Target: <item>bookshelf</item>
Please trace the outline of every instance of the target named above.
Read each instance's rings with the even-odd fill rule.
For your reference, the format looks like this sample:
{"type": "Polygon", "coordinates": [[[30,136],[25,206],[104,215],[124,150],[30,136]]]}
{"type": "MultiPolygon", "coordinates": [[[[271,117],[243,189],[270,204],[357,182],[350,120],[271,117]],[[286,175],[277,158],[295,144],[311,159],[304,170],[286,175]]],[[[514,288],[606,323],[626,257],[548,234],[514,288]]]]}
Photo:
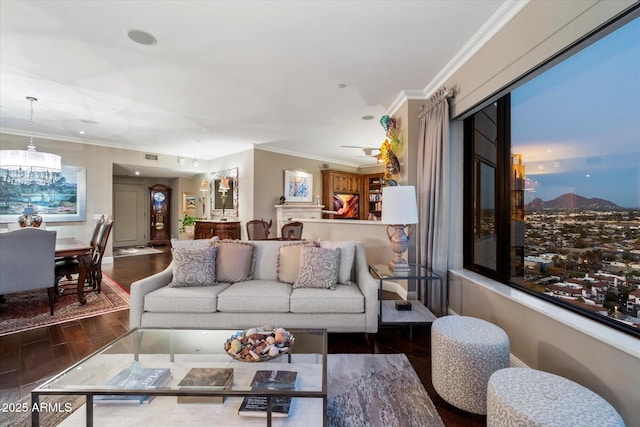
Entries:
{"type": "Polygon", "coordinates": [[[382,189],[384,185],[383,173],[378,173],[376,174],[370,174],[365,176],[365,194],[368,198],[368,202],[366,204],[366,210],[364,219],[376,221],[380,221],[382,212],[382,189]]]}

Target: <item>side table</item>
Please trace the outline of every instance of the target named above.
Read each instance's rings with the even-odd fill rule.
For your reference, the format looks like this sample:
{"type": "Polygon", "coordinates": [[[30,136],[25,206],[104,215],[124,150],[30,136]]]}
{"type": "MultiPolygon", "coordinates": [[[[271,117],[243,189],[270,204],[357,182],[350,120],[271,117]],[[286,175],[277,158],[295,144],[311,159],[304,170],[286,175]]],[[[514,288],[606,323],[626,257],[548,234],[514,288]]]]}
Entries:
{"type": "Polygon", "coordinates": [[[429,324],[437,318],[420,300],[426,296],[429,287],[435,280],[442,284],[440,276],[422,265],[409,263],[410,271],[406,274],[394,274],[386,264],[381,264],[369,265],[369,271],[379,282],[379,312],[378,321],[379,326],[388,326],[409,325],[410,339],[412,339],[413,325],[422,325],[429,324]],[[397,310],[395,304],[395,300],[382,300],[383,281],[396,282],[406,282],[409,291],[409,284],[415,283],[418,299],[409,301],[411,304],[411,310],[397,310]]]}

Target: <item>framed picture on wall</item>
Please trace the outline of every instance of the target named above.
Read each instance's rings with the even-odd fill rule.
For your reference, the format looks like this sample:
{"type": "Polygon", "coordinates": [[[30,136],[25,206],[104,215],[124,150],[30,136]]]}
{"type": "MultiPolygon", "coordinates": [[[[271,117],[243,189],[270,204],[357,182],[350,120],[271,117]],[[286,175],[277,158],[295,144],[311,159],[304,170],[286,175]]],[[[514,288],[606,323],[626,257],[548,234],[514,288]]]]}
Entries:
{"type": "Polygon", "coordinates": [[[48,223],[82,221],[86,221],[86,168],[73,166],[62,166],[61,172],[54,173],[52,182],[47,185],[5,183],[2,189],[3,201],[0,205],[0,223],[8,223],[17,221],[18,216],[22,215],[26,208],[32,209],[48,223]]]}
{"type": "Polygon", "coordinates": [[[313,175],[309,173],[301,171],[284,170],[284,196],[287,202],[312,202],[313,179],[313,175]]]}
{"type": "Polygon", "coordinates": [[[188,192],[184,192],[183,194],[182,192],[183,197],[182,204],[182,212],[186,214],[195,214],[196,212],[196,197],[195,193],[188,192]]]}

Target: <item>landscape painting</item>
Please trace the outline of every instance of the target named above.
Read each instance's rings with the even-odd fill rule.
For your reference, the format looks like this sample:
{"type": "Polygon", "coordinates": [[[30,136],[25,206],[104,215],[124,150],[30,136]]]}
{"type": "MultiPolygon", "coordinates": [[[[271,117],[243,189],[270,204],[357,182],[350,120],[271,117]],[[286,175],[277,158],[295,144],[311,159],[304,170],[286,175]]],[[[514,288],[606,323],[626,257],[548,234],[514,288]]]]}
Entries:
{"type": "Polygon", "coordinates": [[[53,182],[49,185],[27,184],[16,184],[0,179],[0,223],[7,223],[16,222],[19,216],[23,214],[25,208],[31,204],[36,212],[42,217],[44,222],[59,222],[86,221],[86,168],[71,166],[63,166],[62,171],[54,174],[53,182]]]}

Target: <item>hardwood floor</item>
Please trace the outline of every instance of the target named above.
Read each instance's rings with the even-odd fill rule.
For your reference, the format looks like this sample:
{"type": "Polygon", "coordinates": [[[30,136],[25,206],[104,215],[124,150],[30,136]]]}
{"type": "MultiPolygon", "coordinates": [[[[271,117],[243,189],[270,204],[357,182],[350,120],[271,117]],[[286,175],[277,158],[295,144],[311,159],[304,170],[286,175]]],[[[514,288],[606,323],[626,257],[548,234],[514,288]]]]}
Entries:
{"type": "MultiPolygon", "coordinates": [[[[128,310],[0,337],[0,403],[16,402],[38,384],[107,344],[128,330],[128,310]]],[[[406,353],[446,426],[486,426],[486,417],[461,411],[442,400],[435,391],[431,383],[430,327],[414,327],[413,340],[409,340],[408,330],[401,328],[383,328],[376,334],[329,334],[329,353],[406,353]]],[[[156,254],[116,258],[113,264],[103,264],[103,271],[128,290],[131,283],[165,268],[171,260],[170,252],[156,254]]],[[[385,298],[393,298],[394,294],[385,294],[385,298]]]]}

